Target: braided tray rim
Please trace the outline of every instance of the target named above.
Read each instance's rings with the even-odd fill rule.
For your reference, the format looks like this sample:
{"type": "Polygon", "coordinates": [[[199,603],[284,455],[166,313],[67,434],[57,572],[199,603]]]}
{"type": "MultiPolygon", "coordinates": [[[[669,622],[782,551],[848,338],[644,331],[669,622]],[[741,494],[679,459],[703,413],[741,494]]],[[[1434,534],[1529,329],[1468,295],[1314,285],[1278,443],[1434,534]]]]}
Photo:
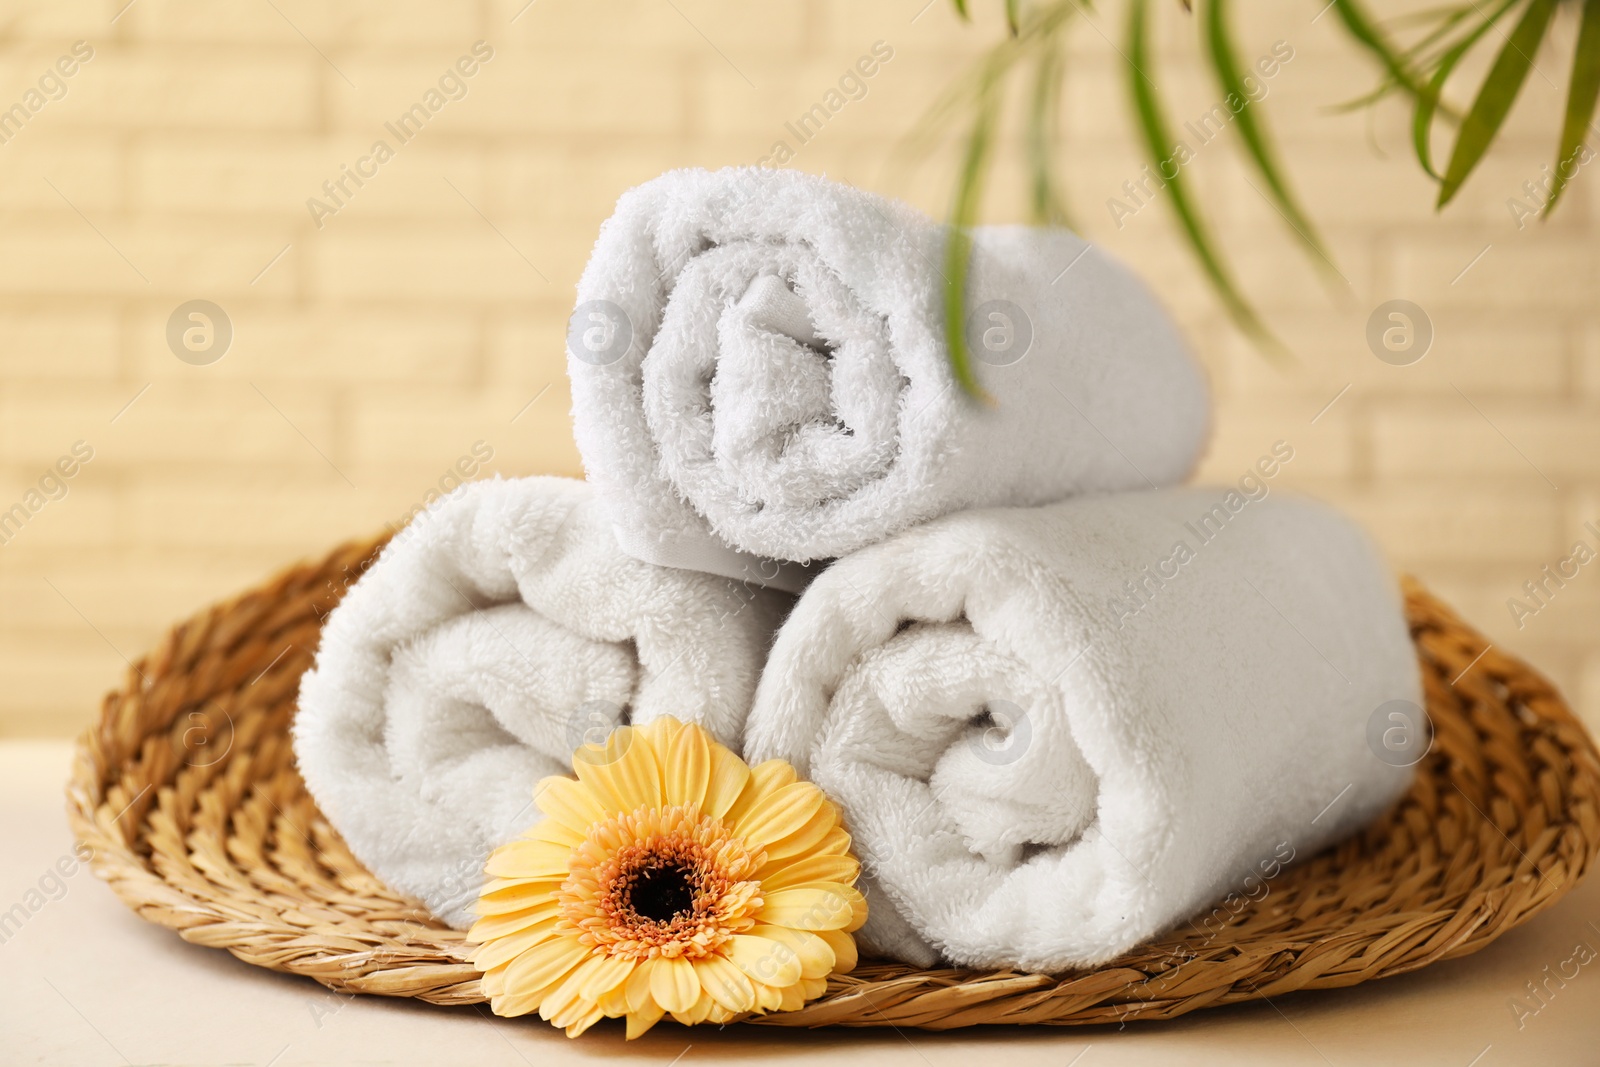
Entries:
{"type": "MultiPolygon", "coordinates": [[[[1600,852],[1600,755],[1554,686],[1520,660],[1498,649],[1414,581],[1405,581],[1406,608],[1421,665],[1434,739],[1407,797],[1358,837],[1240,888],[1207,914],[1099,968],[1058,975],[917,968],[869,959],[800,1011],[749,1018],[765,1025],[952,1028],[981,1024],[1088,1024],[1169,1018],[1205,1007],[1366,982],[1475,952],[1572,890],[1600,852]]],[[[311,978],[336,991],[412,997],[446,1005],[485,1001],[462,936],[364,870],[312,802],[295,770],[288,732],[300,676],[311,664],[323,618],[383,545],[382,538],[346,543],[320,561],[303,563],[178,625],[105,697],[98,719],[77,742],[67,800],[73,833],[93,851],[92,867],[133,911],[195,943],[225,949],[246,962],[311,978]]]]}

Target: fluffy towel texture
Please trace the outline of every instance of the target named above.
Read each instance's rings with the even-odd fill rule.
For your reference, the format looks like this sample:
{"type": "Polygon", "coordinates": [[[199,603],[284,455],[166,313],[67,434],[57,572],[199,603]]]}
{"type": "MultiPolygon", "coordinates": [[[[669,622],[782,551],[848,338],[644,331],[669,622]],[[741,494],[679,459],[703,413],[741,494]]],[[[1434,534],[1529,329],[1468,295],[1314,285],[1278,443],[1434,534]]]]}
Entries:
{"type": "Polygon", "coordinates": [[[992,411],[972,402],[953,381],[944,340],[943,259],[947,229],[905,205],[802,172],[750,168],[669,173],[626,193],[603,228],[581,282],[568,342],[576,436],[589,476],[612,506],[621,547],[653,562],[761,579],[794,591],[807,575],[770,561],[815,561],[841,556],[929,518],[972,507],[1049,503],[1079,492],[1176,483],[1194,467],[1208,424],[1208,394],[1201,374],[1162,309],[1142,284],[1098,249],[1065,230],[986,226],[974,232],[969,329],[983,386],[999,402],[992,411]]]}
{"type": "Polygon", "coordinates": [[[1366,740],[1369,718],[1388,700],[1421,701],[1419,672],[1392,578],[1361,531],[1321,506],[1293,499],[1249,500],[1236,491],[1168,490],[1077,500],[1041,508],[976,511],[945,517],[835,563],[811,585],[778,635],[746,730],[746,757],[786,757],[841,804],[866,870],[870,917],[861,935],[868,950],[927,967],[941,956],[959,965],[1055,970],[1104,962],[1278,867],[1287,847],[1302,856],[1366,823],[1401,794],[1411,772],[1378,759],[1366,740]]]}
{"type": "Polygon", "coordinates": [[[558,477],[472,482],[443,499],[402,531],[326,620],[315,668],[304,676],[294,734],[297,759],[310,791],[357,857],[390,886],[419,898],[452,926],[469,926],[487,853],[537,820],[532,788],[543,775],[569,773],[573,750],[624,720],[643,722],[667,714],[703,725],[724,742],[737,744],[772,630],[791,600],[783,594],[709,575],[654,567],[618,551],[608,521],[587,484],[558,477]]]}

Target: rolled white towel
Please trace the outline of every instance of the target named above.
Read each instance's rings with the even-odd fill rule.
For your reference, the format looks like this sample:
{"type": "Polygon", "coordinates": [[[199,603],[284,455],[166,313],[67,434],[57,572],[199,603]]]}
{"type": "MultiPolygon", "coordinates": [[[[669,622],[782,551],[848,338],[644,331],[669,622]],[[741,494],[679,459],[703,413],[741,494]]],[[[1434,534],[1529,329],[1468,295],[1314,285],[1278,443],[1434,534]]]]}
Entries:
{"type": "Polygon", "coordinates": [[[746,757],[788,759],[840,803],[864,866],[870,915],[861,935],[866,950],[927,967],[941,957],[960,965],[1055,970],[1102,963],[1232,892],[1250,893],[1289,856],[1305,855],[1368,822],[1401,794],[1425,745],[1405,759],[1405,728],[1421,728],[1419,669],[1391,575],[1361,530],[1318,504],[1198,488],[1121,494],[1028,509],[994,509],[947,516],[837,562],[812,583],[778,634],[746,729],[746,757]]]}
{"type": "Polygon", "coordinates": [[[624,721],[643,723],[665,714],[703,725],[724,743],[737,744],[772,630],[792,600],[781,593],[717,577],[648,565],[617,550],[609,522],[586,483],[541,477],[468,483],[438,502],[397,535],[326,620],[314,668],[304,676],[293,732],[297,762],[313,797],[358,858],[391,887],[418,898],[454,927],[470,926],[487,853],[538,820],[531,793],[539,777],[569,773],[573,751],[624,721]]]}
{"type": "Polygon", "coordinates": [[[780,561],[813,562],[843,555],[934,516],[973,507],[1048,503],[1079,492],[1172,484],[1184,478],[1197,461],[1208,426],[1208,393],[1200,370],[1148,289],[1100,250],[1061,228],[985,227],[975,230],[967,331],[992,410],[972,401],[954,381],[944,337],[944,244],[949,230],[905,205],[805,173],[746,168],[673,171],[624,194],[601,232],[581,281],[567,339],[576,435],[589,478],[611,504],[622,548],[644,559],[799,589],[809,574],[780,561]]]}

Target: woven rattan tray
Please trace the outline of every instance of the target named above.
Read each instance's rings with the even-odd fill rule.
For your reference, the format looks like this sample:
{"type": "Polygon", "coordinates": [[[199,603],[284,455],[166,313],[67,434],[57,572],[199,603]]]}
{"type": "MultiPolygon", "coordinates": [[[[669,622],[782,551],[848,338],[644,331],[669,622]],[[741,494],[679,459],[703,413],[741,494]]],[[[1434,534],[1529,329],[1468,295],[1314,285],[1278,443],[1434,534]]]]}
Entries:
{"type": "MultiPolygon", "coordinates": [[[[1258,892],[1230,899],[1204,919],[1095,970],[1057,975],[933,970],[867,961],[802,1010],[750,1019],[763,1024],[951,1028],[983,1023],[1087,1024],[1173,1017],[1196,1009],[1308,989],[1353,985],[1474,952],[1573,889],[1600,849],[1600,756],[1553,686],[1526,665],[1490,645],[1414,582],[1406,598],[1436,738],[1405,801],[1359,837],[1285,870],[1258,892]]],[[[295,770],[288,733],[300,674],[310,665],[322,618],[369,561],[378,541],[347,544],[319,563],[301,565],[176,627],[154,652],[137,662],[78,745],[67,801],[74,832],[94,851],[93,869],[142,917],[258,965],[314,978],[332,989],[464,1005],[485,1000],[459,934],[384,886],[361,866],[315,807],[295,770]]]]}

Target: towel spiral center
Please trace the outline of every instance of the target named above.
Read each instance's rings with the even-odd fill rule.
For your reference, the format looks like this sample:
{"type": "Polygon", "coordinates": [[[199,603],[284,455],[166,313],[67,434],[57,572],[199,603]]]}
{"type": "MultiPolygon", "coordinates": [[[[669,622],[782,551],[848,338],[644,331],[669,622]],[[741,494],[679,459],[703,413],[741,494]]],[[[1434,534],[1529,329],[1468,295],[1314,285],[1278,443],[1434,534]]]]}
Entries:
{"type": "Polygon", "coordinates": [[[662,473],[715,525],[727,517],[746,521],[770,508],[780,516],[788,509],[817,507],[845,500],[889,473],[900,454],[901,404],[907,383],[896,364],[887,324],[805,246],[733,241],[705,249],[683,266],[664,308],[660,326],[642,364],[645,416],[658,449],[662,473]]]}

